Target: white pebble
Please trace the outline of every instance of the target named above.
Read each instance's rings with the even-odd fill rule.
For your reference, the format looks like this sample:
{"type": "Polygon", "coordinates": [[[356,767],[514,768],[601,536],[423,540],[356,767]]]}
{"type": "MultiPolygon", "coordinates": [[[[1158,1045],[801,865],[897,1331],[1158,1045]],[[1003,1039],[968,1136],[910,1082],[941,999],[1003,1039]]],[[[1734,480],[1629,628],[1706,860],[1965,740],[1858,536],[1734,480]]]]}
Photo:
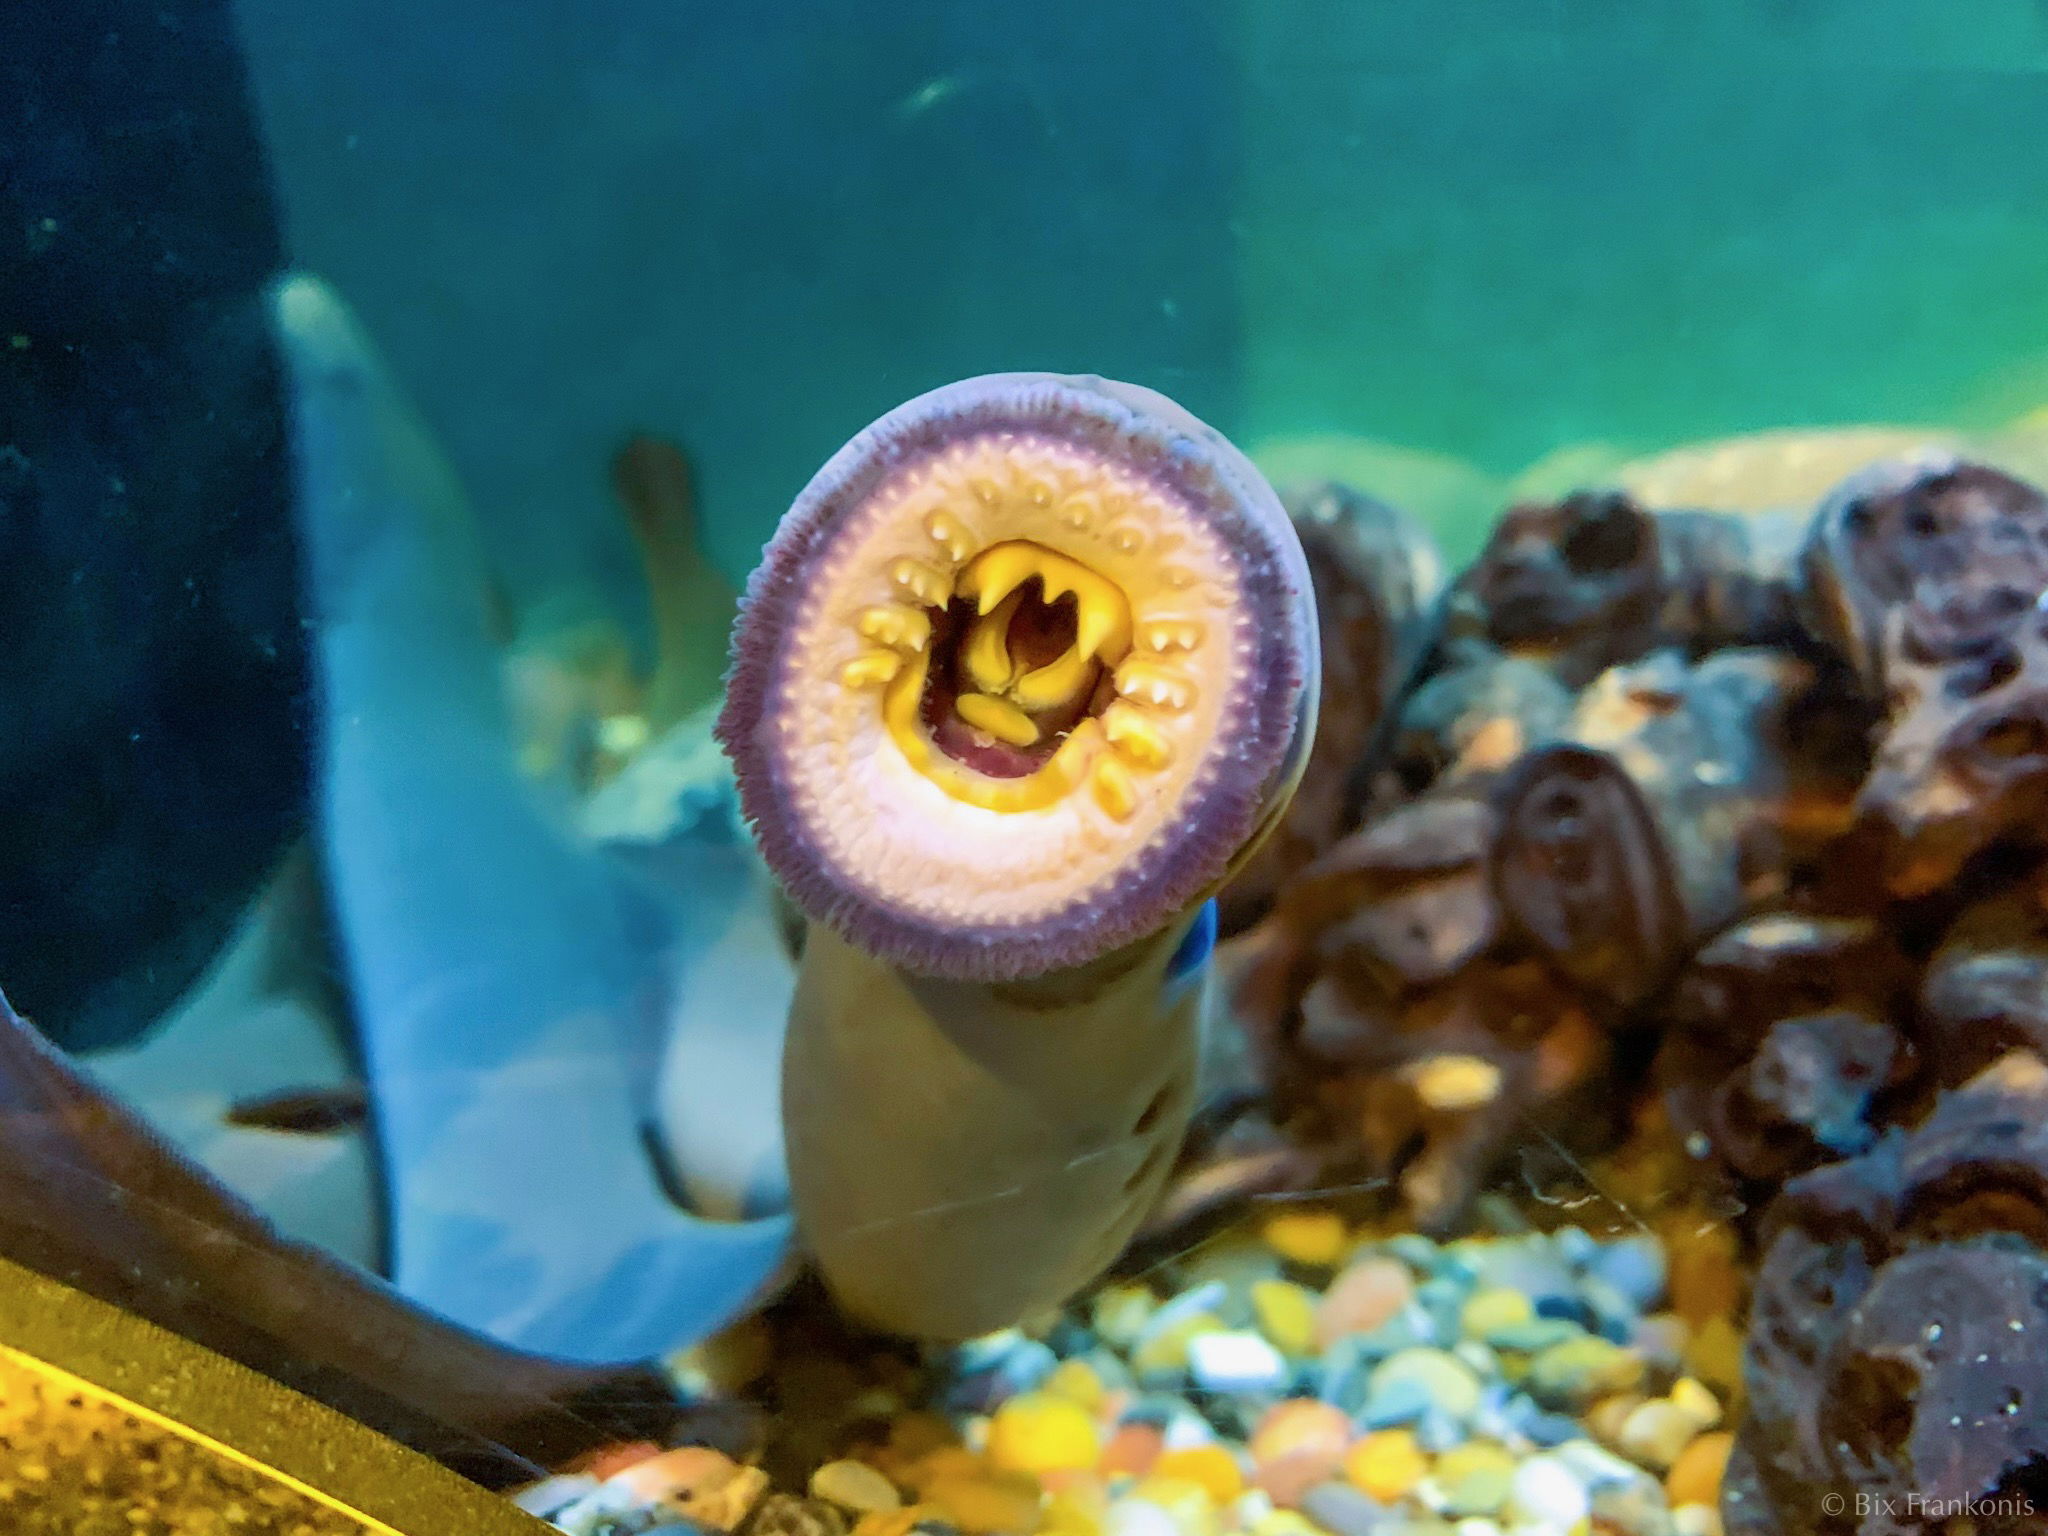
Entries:
{"type": "Polygon", "coordinates": [[[1111,1504],[1103,1524],[1104,1536],[1181,1536],[1180,1528],[1168,1511],[1158,1505],[1142,1499],[1127,1498],[1111,1504]]]}
{"type": "Polygon", "coordinates": [[[1673,1527],[1678,1536],[1722,1536],[1723,1524],[1718,1510],[1709,1504],[1694,1502],[1676,1506],[1671,1512],[1673,1527]]]}
{"type": "Polygon", "coordinates": [[[1190,1375],[1198,1386],[1213,1392],[1258,1392],[1276,1387],[1287,1381],[1288,1369],[1282,1354],[1259,1334],[1248,1330],[1202,1334],[1191,1340],[1188,1349],[1190,1375]]]}
{"type": "Polygon", "coordinates": [[[1591,1500],[1583,1482],[1569,1466],[1555,1456],[1536,1455],[1520,1463],[1511,1480],[1508,1501],[1509,1512],[1524,1520],[1568,1530],[1590,1516],[1591,1500]]]}
{"type": "Polygon", "coordinates": [[[1500,1525],[1492,1520],[1482,1517],[1467,1517],[1456,1522],[1454,1529],[1456,1536],[1502,1536],[1500,1525]]]}
{"type": "Polygon", "coordinates": [[[1463,1340],[1452,1347],[1452,1352],[1456,1357],[1484,1379],[1497,1379],[1501,1373],[1500,1361],[1495,1351],[1480,1340],[1463,1340]]]}
{"type": "Polygon", "coordinates": [[[1268,1493],[1258,1488],[1250,1488],[1232,1506],[1235,1527],[1247,1531],[1275,1513],[1276,1507],[1268,1493]]]}
{"type": "Polygon", "coordinates": [[[1590,1490],[1614,1486],[1625,1486],[1655,1480],[1646,1472],[1625,1459],[1586,1439],[1573,1439],[1555,1448],[1550,1454],[1567,1467],[1590,1490]]]}
{"type": "Polygon", "coordinates": [[[1217,1437],[1215,1430],[1200,1414],[1191,1409],[1178,1409],[1173,1412],[1162,1430],[1162,1449],[1172,1451],[1195,1449],[1216,1443],[1217,1437]]]}

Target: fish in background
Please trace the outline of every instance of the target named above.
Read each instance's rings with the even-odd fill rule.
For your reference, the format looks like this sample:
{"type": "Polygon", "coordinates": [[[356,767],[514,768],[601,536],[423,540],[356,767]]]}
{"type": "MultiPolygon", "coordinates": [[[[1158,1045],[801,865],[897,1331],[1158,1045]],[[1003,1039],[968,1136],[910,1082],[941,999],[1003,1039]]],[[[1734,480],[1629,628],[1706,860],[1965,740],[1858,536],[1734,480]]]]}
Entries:
{"type": "MultiPolygon", "coordinates": [[[[585,1363],[649,1359],[705,1335],[769,1288],[789,1252],[788,1219],[705,1221],[672,1200],[646,1134],[665,1016],[732,906],[726,884],[667,894],[609,857],[575,825],[572,806],[520,774],[507,723],[482,558],[458,487],[340,301],[318,280],[297,275],[280,283],[273,302],[293,403],[299,527],[307,566],[319,717],[318,837],[388,1188],[389,1270],[398,1289],[441,1315],[526,1350],[585,1363]],[[678,924],[678,901],[706,921],[678,924]]],[[[752,1019],[772,1055],[776,1021],[767,1010],[752,1019]]],[[[752,1107],[772,1125],[773,1103],[752,1107]]]]}

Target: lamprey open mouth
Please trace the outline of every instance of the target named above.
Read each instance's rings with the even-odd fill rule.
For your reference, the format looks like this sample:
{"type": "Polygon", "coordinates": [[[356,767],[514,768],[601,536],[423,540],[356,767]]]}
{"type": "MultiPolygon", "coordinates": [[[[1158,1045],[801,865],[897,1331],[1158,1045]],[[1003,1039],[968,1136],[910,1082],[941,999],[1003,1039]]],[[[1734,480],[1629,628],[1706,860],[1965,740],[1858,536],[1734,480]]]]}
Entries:
{"type": "Polygon", "coordinates": [[[864,431],[820,472],[784,519],[745,598],[720,734],[737,765],[743,801],[771,865],[801,906],[867,951],[923,974],[998,981],[1083,962],[1158,929],[1219,883],[1297,774],[1314,707],[1315,643],[1306,567],[1278,499],[1231,445],[1160,395],[1099,380],[1020,374],[971,379],[913,400],[864,431]]]}

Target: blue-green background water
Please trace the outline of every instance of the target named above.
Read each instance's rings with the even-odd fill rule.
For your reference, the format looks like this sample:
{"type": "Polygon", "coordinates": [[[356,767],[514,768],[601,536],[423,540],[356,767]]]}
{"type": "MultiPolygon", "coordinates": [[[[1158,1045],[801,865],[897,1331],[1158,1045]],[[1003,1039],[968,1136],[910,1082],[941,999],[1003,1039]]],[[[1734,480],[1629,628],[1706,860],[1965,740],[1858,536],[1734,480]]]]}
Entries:
{"type": "MultiPolygon", "coordinates": [[[[794,490],[845,436],[899,399],[962,374],[1019,366],[1102,371],[1160,387],[1250,443],[1337,432],[1454,458],[1499,481],[1552,452],[1595,440],[1632,452],[1757,428],[1867,421],[1995,422],[2048,400],[2048,12],[2033,0],[1243,0],[712,4],[697,0],[594,0],[583,6],[368,0],[346,7],[240,0],[295,259],[331,278],[361,310],[449,448],[519,593],[582,580],[628,589],[626,541],[607,502],[602,463],[619,433],[638,425],[674,434],[698,459],[713,557],[737,579],[794,490]]],[[[1469,548],[1484,512],[1461,502],[1448,542],[1469,548]]]]}

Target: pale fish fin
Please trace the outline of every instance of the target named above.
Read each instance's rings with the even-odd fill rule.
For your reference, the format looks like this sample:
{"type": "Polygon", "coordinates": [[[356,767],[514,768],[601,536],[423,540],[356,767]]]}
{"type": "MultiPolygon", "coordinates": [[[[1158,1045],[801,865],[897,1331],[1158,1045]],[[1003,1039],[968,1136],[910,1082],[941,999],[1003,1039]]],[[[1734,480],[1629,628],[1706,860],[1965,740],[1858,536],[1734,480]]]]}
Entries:
{"type": "Polygon", "coordinates": [[[322,843],[392,1197],[392,1269],[399,1288],[452,1319],[529,1350],[597,1363],[648,1357],[703,1335],[734,1315],[772,1284],[790,1245],[786,1219],[724,1224],[695,1220],[667,1198],[642,1141],[631,1060],[662,1000],[658,953],[650,953],[619,878],[516,773],[496,670],[482,561],[457,483],[339,299],[317,278],[290,276],[275,289],[274,309],[293,399],[298,515],[316,631],[322,843]]]}

